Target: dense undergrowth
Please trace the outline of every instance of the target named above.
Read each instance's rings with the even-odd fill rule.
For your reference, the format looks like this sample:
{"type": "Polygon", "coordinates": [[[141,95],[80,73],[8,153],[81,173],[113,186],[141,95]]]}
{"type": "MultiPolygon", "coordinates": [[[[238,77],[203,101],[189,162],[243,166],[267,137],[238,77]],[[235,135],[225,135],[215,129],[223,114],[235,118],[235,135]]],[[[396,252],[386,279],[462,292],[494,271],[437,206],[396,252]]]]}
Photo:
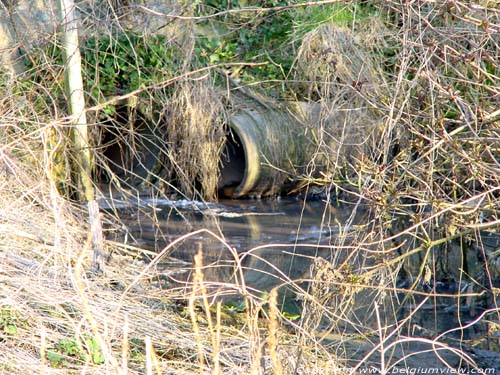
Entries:
{"type": "MultiPolygon", "coordinates": [[[[94,177],[108,189],[131,198],[146,192],[156,196],[215,199],[227,115],[234,109],[230,93],[245,89],[269,103],[291,100],[318,103],[326,115],[344,116],[350,146],[337,146],[338,131],[325,121],[316,151],[329,158],[328,171],[299,176],[306,199],[311,191],[328,201],[347,200],[355,212],[362,204],[369,212],[361,225],[337,224],[333,215],[323,211],[325,227],[339,225],[339,234],[325,247],[331,255],[316,259],[302,281],[291,280],[281,274],[283,287],[261,294],[246,287],[239,256],[234,255],[231,281],[217,283],[216,294],[236,293],[239,303],[218,303],[205,279],[211,269],[199,254],[187,268],[194,274],[186,288],[178,289],[163,283],[159,263],[164,262],[170,247],[158,255],[123,243],[119,219],[110,212],[103,213],[109,262],[103,275],[90,272],[93,249],[85,212],[74,200],[73,166],[79,159],[70,141],[71,128],[64,85],[65,67],[56,38],[37,48],[27,48],[22,58],[27,71],[15,77],[2,76],[0,91],[0,373],[33,373],[312,374],[355,371],[372,366],[385,373],[398,366],[417,366],[429,360],[433,367],[492,368],[499,363],[469,352],[478,343],[464,334],[467,324],[487,327],[479,342],[498,335],[500,272],[499,236],[500,178],[500,41],[499,10],[493,2],[343,1],[299,6],[301,2],[237,1],[173,2],[170,9],[148,12],[133,3],[104,11],[104,21],[93,27],[91,14],[83,12],[82,56],[89,122],[93,132],[94,177]],[[437,320],[439,298],[444,298],[459,322],[449,331],[418,331],[411,317],[419,310],[433,306],[428,320],[437,320]],[[302,305],[298,315],[280,308],[279,298],[284,289],[293,292],[302,305]],[[161,25],[123,31],[127,19],[138,14],[161,25]],[[144,150],[156,149],[154,161],[143,158],[144,150]],[[459,285],[439,292],[438,285],[459,285]],[[122,156],[122,165],[116,165],[115,152],[122,156]],[[349,152],[349,158],[331,156],[349,152]]],[[[214,228],[196,234],[226,244],[214,228]]]]}

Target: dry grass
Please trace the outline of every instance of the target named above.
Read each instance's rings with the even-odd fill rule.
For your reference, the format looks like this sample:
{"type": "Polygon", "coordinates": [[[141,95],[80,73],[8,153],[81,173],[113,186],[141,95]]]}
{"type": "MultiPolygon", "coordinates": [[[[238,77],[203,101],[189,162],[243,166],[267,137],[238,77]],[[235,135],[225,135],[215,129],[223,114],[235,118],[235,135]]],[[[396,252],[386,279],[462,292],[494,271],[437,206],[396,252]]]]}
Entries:
{"type": "MultiPolygon", "coordinates": [[[[267,301],[248,299],[249,307],[246,317],[236,318],[232,324],[222,323],[221,303],[212,305],[203,278],[203,259],[200,254],[196,259],[192,289],[184,294],[159,288],[155,281],[156,269],[153,265],[162,257],[163,253],[149,265],[140,259],[140,248],[135,255],[129,255],[119,243],[107,242],[107,248],[114,253],[103,274],[97,276],[89,271],[92,260],[88,226],[82,224],[85,220],[85,213],[61,198],[42,171],[26,172],[27,166],[3,150],[1,155],[2,179],[0,242],[1,272],[0,306],[2,314],[1,370],[5,373],[92,373],[99,374],[103,372],[121,374],[158,373],[192,374],[209,373],[242,374],[258,368],[269,359],[277,369],[278,341],[284,339],[293,346],[294,336],[281,330],[275,298],[270,300],[272,306],[269,327],[269,353],[260,353],[265,328],[261,325],[259,315],[267,301]],[[9,326],[15,326],[15,331],[9,331],[9,326]],[[182,300],[188,300],[188,306],[184,305],[182,300]]],[[[248,295],[243,285],[228,285],[229,289],[239,288],[242,295],[248,295]]]]}
{"type": "Polygon", "coordinates": [[[318,152],[324,160],[328,160],[327,167],[333,174],[338,174],[338,170],[348,167],[350,173],[355,160],[378,153],[380,140],[383,128],[383,114],[378,104],[388,96],[388,88],[379,61],[373,59],[369,52],[368,44],[359,41],[351,30],[326,23],[314,29],[305,35],[297,53],[294,79],[298,82],[296,86],[296,90],[303,91],[306,99],[319,104],[318,112],[312,118],[312,122],[317,129],[316,140],[318,152]]]}
{"type": "Polygon", "coordinates": [[[164,97],[165,106],[162,120],[169,125],[165,135],[169,146],[169,161],[170,181],[177,176],[179,188],[189,197],[195,198],[197,194],[202,194],[202,198],[212,200],[216,198],[219,175],[219,162],[224,142],[225,109],[219,97],[219,93],[211,86],[210,77],[205,76],[195,80],[184,82],[177,87],[173,98],[164,97]]]}
{"type": "MultiPolygon", "coordinates": [[[[92,260],[89,227],[83,224],[87,213],[62,199],[43,170],[34,170],[2,148],[2,189],[0,238],[2,335],[0,362],[4,373],[94,373],[139,374],[264,373],[265,368],[277,374],[301,372],[316,374],[336,368],[342,371],[346,359],[353,359],[349,351],[362,349],[366,356],[350,363],[350,368],[367,366],[370,343],[387,354],[406,342],[415,345],[432,344],[443,356],[450,347],[445,340],[431,341],[416,337],[405,339],[402,335],[418,307],[393,327],[391,314],[396,272],[408,255],[394,258],[393,249],[379,250],[387,241],[380,237],[379,220],[371,220],[359,231],[341,233],[333,245],[337,254],[332,263],[320,258],[315,261],[308,290],[282,275],[283,283],[304,299],[303,317],[298,321],[291,320],[278,309],[276,290],[268,296],[256,296],[254,291],[248,290],[242,278],[241,259],[235,258],[233,283],[205,280],[213,265],[206,265],[201,253],[195,257],[192,282],[182,289],[164,289],[156,265],[169,254],[170,248],[192,236],[213,237],[227,247],[224,241],[211,232],[202,230],[181,238],[167,247],[150,262],[143,261],[141,248],[130,252],[130,246],[107,240],[107,249],[113,253],[104,274],[96,275],[89,271],[92,260]],[[245,312],[230,314],[214,299],[213,290],[219,296],[229,291],[243,296],[246,303],[245,312]],[[358,335],[346,337],[341,333],[355,326],[358,335]],[[353,308],[365,304],[362,314],[353,308]],[[381,257],[386,259],[386,264],[377,262],[381,257]]],[[[109,239],[116,228],[114,219],[106,218],[109,239]]],[[[458,358],[473,363],[466,355],[452,349],[458,358]]],[[[395,361],[385,363],[388,369],[395,361]]]]}
{"type": "MultiPolygon", "coordinates": [[[[474,364],[467,351],[475,342],[450,337],[452,332],[419,331],[416,314],[441,298],[470,312],[471,321],[461,321],[457,331],[489,321],[492,336],[496,334],[494,323],[500,319],[498,298],[500,265],[498,249],[485,244],[487,234],[498,235],[500,198],[500,130],[498,109],[500,84],[499,12],[490,2],[411,2],[373,2],[385,24],[369,21],[370,36],[356,37],[351,31],[324,25],[308,34],[297,57],[295,80],[306,83],[304,94],[319,102],[323,111],[317,151],[331,159],[332,170],[321,179],[327,190],[368,202],[372,215],[351,232],[352,222],[339,224],[339,233],[325,249],[330,250],[330,259],[317,258],[305,280],[291,280],[267,259],[258,259],[258,249],[249,249],[244,255],[266,262],[269,271],[278,274],[283,285],[302,299],[302,317],[296,321],[280,310],[275,290],[264,296],[245,286],[241,257],[234,255],[231,282],[208,282],[207,277],[213,269],[200,254],[194,260],[193,277],[184,289],[165,288],[156,266],[167,257],[173,243],[158,255],[111,240],[119,235],[119,220],[106,215],[106,248],[112,255],[103,275],[90,272],[92,256],[87,212],[61,196],[73,192],[71,169],[73,159],[64,107],[51,90],[59,86],[63,67],[46,63],[42,81],[2,81],[0,104],[0,372],[11,374],[145,374],[321,374],[348,366],[356,370],[370,365],[387,372],[404,361],[412,365],[426,361],[444,367],[443,360],[454,360],[449,366],[487,366],[486,362],[474,364]],[[216,299],[230,291],[239,295],[245,304],[243,313],[229,314],[216,299]],[[468,289],[442,294],[431,289],[445,276],[469,283],[468,289]],[[468,272],[466,254],[480,254],[479,268],[468,272]],[[406,274],[410,284],[403,298],[398,283],[406,274]],[[446,263],[452,256],[460,260],[452,266],[446,263]],[[343,159],[341,150],[347,151],[351,157],[343,159]],[[146,263],[145,255],[155,258],[146,263]]],[[[148,134],[131,126],[142,115],[155,131],[169,124],[167,139],[155,140],[160,152],[151,174],[135,173],[138,184],[122,180],[102,150],[96,149],[96,160],[115,188],[132,197],[140,193],[138,186],[162,195],[162,183],[172,188],[173,176],[186,196],[214,197],[223,138],[223,109],[208,77],[193,73],[188,81],[183,73],[174,86],[162,83],[138,91],[155,104],[148,110],[134,104],[135,94],[129,97],[124,121],[94,122],[115,130],[121,146],[142,162],[141,153],[151,145],[148,134]]],[[[231,248],[212,231],[202,230],[177,241],[199,234],[231,248]]],[[[336,219],[323,213],[327,227],[336,219]]]]}

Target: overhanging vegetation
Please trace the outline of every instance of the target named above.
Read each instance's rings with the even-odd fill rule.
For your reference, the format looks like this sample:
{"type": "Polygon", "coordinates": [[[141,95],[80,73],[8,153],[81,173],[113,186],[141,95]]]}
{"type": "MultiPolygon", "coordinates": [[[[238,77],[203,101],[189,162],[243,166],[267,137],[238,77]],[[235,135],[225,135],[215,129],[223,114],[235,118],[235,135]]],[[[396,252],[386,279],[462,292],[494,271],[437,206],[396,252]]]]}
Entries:
{"type": "MultiPolygon", "coordinates": [[[[111,373],[262,374],[327,373],[335,368],[357,370],[371,365],[388,372],[402,362],[391,361],[391,355],[408,343],[416,350],[405,360],[428,354],[444,367],[439,355],[451,366],[485,368],[499,362],[467,354],[475,342],[435,332],[411,331],[412,315],[428,302],[446,297],[457,313],[467,309],[474,324],[488,324],[490,337],[498,334],[500,273],[498,244],[500,193],[500,79],[499,10],[493,2],[349,1],[294,2],[237,0],[196,2],[176,1],[155,9],[148,4],[80,5],[81,45],[88,126],[91,131],[95,189],[101,194],[117,194],[131,198],[146,192],[153,197],[215,199],[228,120],[241,106],[234,96],[243,93],[268,106],[294,100],[319,106],[316,132],[307,132],[318,151],[296,177],[301,197],[351,201],[354,212],[362,202],[370,212],[365,223],[346,235],[350,223],[338,223],[339,235],[327,246],[332,256],[315,259],[307,280],[286,280],[278,289],[259,294],[244,285],[241,255],[234,254],[233,280],[219,286],[241,296],[239,305],[213,296],[204,276],[210,269],[199,254],[187,268],[194,273],[185,289],[165,288],[156,265],[168,259],[169,246],[159,254],[123,243],[120,218],[111,211],[105,212],[106,248],[111,255],[104,274],[91,273],[91,237],[85,214],[75,199],[78,188],[73,170],[79,156],[70,136],[72,124],[62,77],[67,68],[55,29],[42,33],[38,44],[21,39],[20,59],[0,79],[0,369],[6,373],[111,373]],[[283,289],[294,290],[303,308],[298,314],[285,310],[278,300],[283,289]],[[450,252],[467,265],[467,257],[476,256],[479,271],[448,268],[450,252]],[[460,288],[438,294],[436,284],[452,279],[460,288]],[[328,168],[318,172],[314,166],[328,158],[328,168]],[[364,304],[366,316],[355,312],[358,301],[364,304]],[[350,355],[363,347],[363,356],[350,355]]],[[[226,243],[212,231],[200,230],[195,235],[226,243]]],[[[2,14],[13,14],[17,4],[2,5],[2,14]]],[[[324,214],[326,226],[333,225],[334,217],[324,214]]]]}

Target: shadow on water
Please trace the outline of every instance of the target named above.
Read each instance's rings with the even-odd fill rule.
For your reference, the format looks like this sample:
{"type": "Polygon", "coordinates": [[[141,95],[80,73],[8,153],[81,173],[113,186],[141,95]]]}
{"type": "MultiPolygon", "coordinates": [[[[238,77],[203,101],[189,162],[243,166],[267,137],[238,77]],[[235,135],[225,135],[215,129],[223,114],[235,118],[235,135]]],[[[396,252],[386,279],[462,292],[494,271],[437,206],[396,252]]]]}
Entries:
{"type": "MultiPolygon", "coordinates": [[[[211,294],[227,302],[237,300],[242,294],[241,285],[245,284],[245,292],[259,297],[278,286],[283,302],[282,309],[300,316],[304,308],[300,296],[311,291],[317,259],[323,259],[348,276],[351,281],[363,276],[360,272],[364,272],[385,259],[373,251],[384,242],[378,242],[377,221],[368,208],[358,205],[319,200],[304,201],[291,198],[276,200],[221,201],[217,203],[205,203],[181,200],[175,201],[145,198],[131,204],[116,201],[122,219],[127,229],[125,237],[128,242],[164,255],[154,269],[159,278],[159,286],[168,290],[188,291],[194,271],[192,264],[196,254],[203,254],[203,277],[211,294]],[[209,230],[192,235],[187,234],[202,228],[209,230]],[[173,246],[171,242],[189,235],[173,246]]],[[[496,320],[497,313],[484,315],[491,302],[480,301],[481,296],[472,298],[466,295],[477,293],[477,281],[464,280],[461,269],[466,268],[469,275],[481,275],[484,265],[478,257],[477,249],[470,247],[464,264],[463,250],[459,244],[449,244],[444,258],[439,254],[429,254],[435,260],[432,280],[412,285],[423,261],[422,254],[417,254],[408,259],[399,271],[398,277],[389,289],[380,311],[385,316],[387,328],[396,320],[401,322],[411,314],[411,319],[400,329],[410,336],[434,338],[444,332],[448,332],[443,338],[453,345],[466,342],[477,351],[484,349],[499,351],[499,338],[495,332],[489,336],[491,322],[496,320]],[[467,325],[482,316],[481,323],[467,325]],[[413,287],[417,294],[404,292],[413,287]]],[[[379,291],[371,291],[356,294],[352,309],[353,315],[345,319],[352,327],[356,321],[376,331],[378,323],[374,316],[375,301],[381,297],[379,291]]],[[[332,327],[320,320],[316,328],[327,331],[332,327]]],[[[403,226],[407,224],[402,220],[397,225],[403,226]]]]}
{"type": "MultiPolygon", "coordinates": [[[[224,284],[234,282],[235,268],[238,262],[243,270],[245,286],[257,294],[271,291],[273,287],[295,281],[309,278],[309,270],[315,258],[320,257],[327,259],[339,258],[340,252],[336,247],[342,246],[349,238],[362,220],[360,219],[365,213],[362,208],[352,206],[336,205],[319,200],[310,201],[306,203],[292,199],[267,201],[221,201],[217,203],[201,203],[186,201],[145,200],[143,203],[150,206],[149,210],[130,211],[122,217],[125,221],[130,237],[141,247],[160,252],[172,242],[182,236],[201,228],[207,229],[224,241],[222,241],[209,233],[202,233],[188,237],[167,251],[167,256],[192,264],[195,255],[201,251],[203,258],[205,281],[224,284]]],[[[191,269],[184,267],[184,273],[173,273],[171,279],[180,282],[189,281],[191,269]]],[[[162,266],[169,267],[167,262],[161,262],[162,266]]]]}

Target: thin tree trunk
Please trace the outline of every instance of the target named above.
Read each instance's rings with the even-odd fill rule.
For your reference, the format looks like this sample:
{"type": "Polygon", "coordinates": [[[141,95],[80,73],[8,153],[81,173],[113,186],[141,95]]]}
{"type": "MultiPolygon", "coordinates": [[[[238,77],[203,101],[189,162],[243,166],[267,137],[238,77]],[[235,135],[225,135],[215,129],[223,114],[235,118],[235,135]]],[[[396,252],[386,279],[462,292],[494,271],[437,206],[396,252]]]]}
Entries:
{"type": "Polygon", "coordinates": [[[73,118],[73,144],[75,152],[74,158],[76,166],[76,171],[78,182],[78,188],[83,190],[78,192],[80,199],[88,202],[94,199],[94,190],[91,178],[91,169],[92,165],[89,144],[88,128],[86,119],[83,83],[81,71],[81,57],[79,48],[78,31],[78,24],[75,14],[75,5],[73,0],[59,0],[61,13],[63,24],[63,49],[66,62],[66,80],[70,103],[70,111],[73,118]]]}
{"type": "Polygon", "coordinates": [[[81,57],[79,48],[78,29],[78,23],[75,14],[75,5],[73,0],[59,0],[64,32],[63,47],[66,64],[66,81],[70,102],[70,111],[73,118],[73,138],[74,156],[77,178],[78,194],[81,200],[87,202],[91,232],[93,255],[93,271],[104,271],[105,254],[103,250],[103,242],[102,229],[98,205],[94,198],[94,188],[91,177],[92,165],[92,159],[89,144],[89,134],[85,111],[85,102],[81,66],[81,57]]]}

